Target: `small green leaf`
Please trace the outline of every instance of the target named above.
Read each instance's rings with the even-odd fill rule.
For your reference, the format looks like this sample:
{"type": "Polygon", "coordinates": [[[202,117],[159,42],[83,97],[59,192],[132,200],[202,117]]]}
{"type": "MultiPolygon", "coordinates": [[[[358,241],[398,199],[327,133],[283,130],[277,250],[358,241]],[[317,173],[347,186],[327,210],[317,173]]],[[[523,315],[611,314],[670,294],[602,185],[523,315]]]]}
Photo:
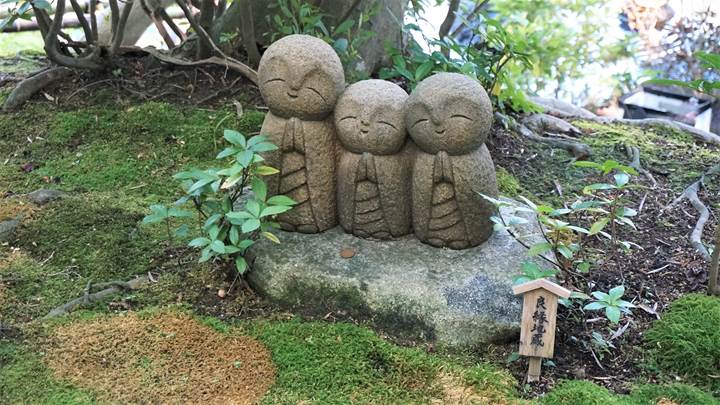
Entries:
{"type": "Polygon", "coordinates": [[[224,138],[229,142],[234,145],[240,146],[244,149],[246,146],[246,138],[240,133],[236,131],[228,129],[224,129],[224,138]]]}
{"type": "Polygon", "coordinates": [[[616,300],[620,298],[624,295],[625,291],[625,288],[622,284],[611,289],[608,293],[611,299],[616,300]]]}
{"type": "Polygon", "coordinates": [[[602,231],[607,224],[608,224],[609,220],[608,218],[603,218],[593,223],[589,231],[589,235],[593,235],[597,234],[602,231]]]}
{"type": "Polygon", "coordinates": [[[535,256],[546,252],[552,249],[552,244],[545,242],[543,243],[539,243],[532,246],[531,247],[528,251],[528,255],[533,256],[535,256]]]}
{"type": "Polygon", "coordinates": [[[261,224],[259,220],[254,218],[248,220],[243,223],[242,228],[242,232],[244,233],[248,233],[252,232],[256,230],[261,227],[260,226],[261,224]]]}
{"type": "Polygon", "coordinates": [[[225,246],[223,242],[219,240],[213,240],[211,244],[210,243],[210,248],[214,251],[221,254],[225,253],[225,246]]]}
{"type": "Polygon", "coordinates": [[[616,324],[620,321],[621,312],[619,308],[612,306],[608,306],[606,307],[605,308],[605,314],[607,318],[612,322],[610,323],[616,324]]]}
{"type": "Polygon", "coordinates": [[[204,237],[200,237],[194,239],[188,243],[188,246],[196,248],[207,246],[211,241],[210,239],[204,237]]]}
{"type": "Polygon", "coordinates": [[[217,155],[216,159],[222,159],[231,156],[235,154],[239,151],[237,148],[231,147],[227,147],[217,155]]]}
{"type": "Polygon", "coordinates": [[[269,232],[262,232],[262,236],[263,236],[269,240],[277,244],[281,243],[280,242],[279,238],[275,235],[269,232]]]}
{"type": "Polygon", "coordinates": [[[596,301],[588,304],[583,307],[584,310],[597,310],[605,308],[608,305],[604,303],[596,301]]]}
{"type": "Polygon", "coordinates": [[[260,217],[264,217],[283,213],[291,209],[293,207],[289,206],[276,205],[274,206],[270,206],[263,209],[260,215],[260,217]]]}
{"type": "Polygon", "coordinates": [[[616,173],[614,176],[616,186],[620,188],[624,187],[629,181],[630,177],[627,173],[621,172],[620,173],[616,173]]]}
{"type": "Polygon", "coordinates": [[[254,178],[251,183],[251,187],[254,194],[257,199],[261,201],[265,201],[267,197],[267,186],[263,181],[258,178],[254,178]]]}
{"type": "Polygon", "coordinates": [[[282,195],[271,196],[266,202],[270,205],[282,205],[291,206],[297,204],[294,200],[289,197],[282,195]]]}
{"type": "Polygon", "coordinates": [[[255,171],[256,174],[260,176],[264,176],[271,175],[279,173],[279,170],[269,166],[259,166],[255,171]]]}
{"type": "Polygon", "coordinates": [[[247,263],[244,257],[240,256],[238,256],[235,260],[236,269],[241,275],[245,273],[247,269],[247,263]]]}

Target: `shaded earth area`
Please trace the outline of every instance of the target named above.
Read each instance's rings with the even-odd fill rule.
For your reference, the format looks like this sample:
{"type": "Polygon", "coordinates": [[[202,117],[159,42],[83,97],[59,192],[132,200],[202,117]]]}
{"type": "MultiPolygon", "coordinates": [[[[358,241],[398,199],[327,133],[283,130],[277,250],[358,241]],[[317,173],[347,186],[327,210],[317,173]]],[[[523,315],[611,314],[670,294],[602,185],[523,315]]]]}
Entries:
{"type": "MultiPolygon", "coordinates": [[[[57,374],[46,366],[53,361],[52,347],[78,348],[81,341],[98,345],[101,353],[106,343],[87,340],[105,330],[121,331],[124,320],[137,327],[144,325],[144,315],[124,315],[132,311],[170,307],[202,317],[190,332],[212,335],[219,352],[235,333],[257,340],[269,350],[275,370],[275,382],[261,401],[270,404],[309,401],[373,403],[514,403],[554,389],[562,379],[587,379],[621,393],[636,392],[637,384],[649,382],[663,384],[681,379],[646,365],[642,334],[675,297],[705,288],[707,264],[691,247],[687,238],[697,214],[686,201],[669,210],[662,209],[708,168],[720,162],[720,152],[685,135],[661,129],[645,131],[628,127],[575,122],[583,131],[582,140],[594,148],[594,162],[610,158],[626,164],[627,158],[618,143],[639,146],[643,165],[653,173],[659,184],[654,189],[642,175],[632,180],[637,185],[626,197],[628,206],[638,209],[637,230],[623,229],[622,237],[643,247],[610,256],[595,246],[596,264],[584,278],[564,282],[579,291],[605,291],[623,282],[627,287],[625,298],[641,306],[614,327],[598,314],[576,308],[560,308],[555,364],[545,364],[541,385],[524,386],[525,361],[506,362],[517,349],[517,344],[499,345],[461,353],[437,352],[432,346],[398,347],[345,314],[329,313],[322,319],[302,319],[272,306],[250,292],[232,287],[226,269],[197,262],[196,252],[184,247],[187,237],[167,238],[164,226],[142,226],[140,222],[152,203],[173,203],[180,187],[170,176],[189,166],[210,167],[222,146],[222,128],[235,128],[246,134],[258,133],[265,112],[255,88],[222,69],[176,69],[147,65],[142,59],[129,59],[121,72],[77,76],[46,89],[17,113],[0,115],[0,221],[23,213],[26,217],[10,241],[0,245],[0,402],[75,403],[100,403],[116,387],[108,386],[101,394],[91,391],[56,359],[57,374]],[[87,284],[128,279],[137,275],[147,276],[152,280],[141,288],[84,307],[83,311],[57,322],[40,321],[51,309],[83,294],[87,284]],[[55,188],[68,192],[67,196],[38,207],[19,195],[41,188],[55,188]],[[594,331],[615,346],[603,348],[593,343],[594,331]],[[45,357],[39,348],[49,348],[45,357]]],[[[605,179],[570,165],[571,157],[564,152],[533,144],[497,126],[490,145],[504,196],[521,195],[559,207],[581,192],[582,186],[605,179]]],[[[115,373],[131,373],[136,381],[158,381],[166,376],[158,342],[168,338],[161,329],[141,329],[150,337],[149,353],[131,356],[133,363],[115,373]],[[150,371],[143,369],[142,356],[149,358],[150,371]]],[[[719,209],[718,179],[709,177],[699,196],[714,213],[719,209]]],[[[78,362],[76,369],[100,366],[91,352],[61,362],[78,362]]],[[[709,245],[717,219],[712,215],[702,239],[709,245]]],[[[11,79],[0,85],[0,101],[5,99],[15,81],[11,79]]],[[[238,353],[232,352],[217,357],[233,364],[238,353]]],[[[169,315],[169,328],[184,315],[169,315]]],[[[190,219],[182,223],[196,230],[197,221],[190,219]]]]}

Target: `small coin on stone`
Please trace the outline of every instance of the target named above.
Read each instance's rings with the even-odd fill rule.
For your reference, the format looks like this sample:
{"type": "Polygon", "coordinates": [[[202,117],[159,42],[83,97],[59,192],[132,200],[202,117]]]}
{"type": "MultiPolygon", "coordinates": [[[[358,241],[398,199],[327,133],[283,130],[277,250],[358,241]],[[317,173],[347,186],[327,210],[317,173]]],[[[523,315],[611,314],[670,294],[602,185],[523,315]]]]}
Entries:
{"type": "Polygon", "coordinates": [[[348,259],[354,257],[356,253],[353,249],[349,248],[343,248],[340,252],[340,257],[348,259]]]}

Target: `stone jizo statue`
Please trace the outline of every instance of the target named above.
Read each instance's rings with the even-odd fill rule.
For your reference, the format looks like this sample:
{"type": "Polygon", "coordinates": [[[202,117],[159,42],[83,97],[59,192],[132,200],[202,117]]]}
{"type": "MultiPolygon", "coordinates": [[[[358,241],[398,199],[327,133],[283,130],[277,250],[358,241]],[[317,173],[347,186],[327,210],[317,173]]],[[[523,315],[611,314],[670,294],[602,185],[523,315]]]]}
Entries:
{"type": "Polygon", "coordinates": [[[341,96],[336,106],[334,118],[338,136],[343,149],[339,161],[337,178],[338,184],[337,198],[339,222],[346,232],[365,238],[388,239],[411,233],[411,168],[412,162],[407,140],[404,117],[404,106],[408,95],[403,89],[393,83],[381,80],[364,80],[349,86],[341,96]]]}
{"type": "Polygon", "coordinates": [[[491,129],[493,113],[489,97],[479,82],[467,76],[453,73],[438,73],[422,81],[411,94],[406,104],[405,121],[409,134],[419,149],[414,162],[412,188],[412,214],[414,231],[419,240],[432,246],[463,249],[479,245],[490,237],[494,228],[490,218],[495,212],[494,206],[483,198],[480,193],[495,197],[499,195],[493,162],[485,144],[491,129]]]}
{"type": "Polygon", "coordinates": [[[336,172],[337,140],[332,115],[337,100],[345,85],[343,68],[338,56],[330,45],[317,38],[305,35],[289,35],[275,42],[266,50],[260,62],[258,71],[260,92],[270,110],[265,119],[261,130],[279,149],[264,155],[268,164],[281,172],[268,178],[268,191],[270,195],[281,194],[289,196],[298,203],[289,213],[278,216],[278,221],[283,229],[306,233],[318,233],[337,225],[336,198],[336,172]]]}

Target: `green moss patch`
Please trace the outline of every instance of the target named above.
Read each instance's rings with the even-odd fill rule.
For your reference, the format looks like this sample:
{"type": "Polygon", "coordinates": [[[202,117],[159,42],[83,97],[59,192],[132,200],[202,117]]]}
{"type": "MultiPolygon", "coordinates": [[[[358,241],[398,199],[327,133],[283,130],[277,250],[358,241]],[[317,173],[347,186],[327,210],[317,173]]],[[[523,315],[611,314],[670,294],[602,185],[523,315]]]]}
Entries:
{"type": "Polygon", "coordinates": [[[664,313],[662,319],[656,322],[645,334],[645,346],[649,352],[652,360],[661,370],[671,374],[675,374],[694,384],[710,389],[716,393],[720,393],[720,298],[697,294],[690,294],[679,299],[671,304],[670,308],[664,313]]]}
{"type": "Polygon", "coordinates": [[[139,105],[127,106],[112,105],[91,107],[76,111],[56,111],[44,104],[33,104],[17,113],[0,115],[0,149],[16,151],[9,163],[0,167],[0,183],[9,190],[16,192],[31,191],[52,182],[62,189],[80,191],[123,191],[137,195],[172,195],[179,185],[170,177],[186,166],[206,166],[212,163],[216,154],[222,149],[221,134],[223,127],[233,128],[247,134],[258,133],[264,117],[263,113],[256,111],[246,111],[239,119],[234,111],[226,110],[215,111],[177,107],[166,103],[150,102],[139,105]]]}
{"type": "Polygon", "coordinates": [[[14,280],[6,290],[4,299],[0,303],[2,318],[16,321],[26,321],[44,314],[53,307],[80,296],[88,282],[102,282],[114,280],[125,280],[134,275],[146,272],[152,258],[162,254],[164,247],[160,239],[145,229],[138,227],[145,208],[120,194],[113,196],[70,196],[49,204],[34,216],[33,220],[26,223],[17,231],[16,245],[24,254],[0,266],[0,277],[14,280]]]}
{"type": "Polygon", "coordinates": [[[0,403],[7,404],[46,404],[69,405],[91,404],[95,403],[94,395],[84,390],[77,388],[66,382],[57,380],[52,376],[52,372],[45,366],[37,350],[0,340],[0,403]]]}
{"type": "Polygon", "coordinates": [[[564,381],[538,401],[544,405],[658,405],[662,404],[685,405],[711,405],[719,403],[716,399],[695,387],[681,384],[661,385],[644,385],[637,387],[628,395],[614,395],[605,388],[588,381],[564,381]]]}
{"type": "Polygon", "coordinates": [[[502,398],[506,400],[514,396],[514,379],[509,374],[487,366],[462,370],[417,349],[397,347],[381,339],[373,332],[368,329],[345,323],[330,324],[315,322],[302,322],[295,319],[281,322],[259,322],[249,325],[250,332],[269,347],[278,371],[276,383],[263,401],[268,404],[294,404],[306,401],[318,403],[426,403],[434,399],[441,401],[451,397],[454,390],[471,388],[479,399],[502,398]]]}

